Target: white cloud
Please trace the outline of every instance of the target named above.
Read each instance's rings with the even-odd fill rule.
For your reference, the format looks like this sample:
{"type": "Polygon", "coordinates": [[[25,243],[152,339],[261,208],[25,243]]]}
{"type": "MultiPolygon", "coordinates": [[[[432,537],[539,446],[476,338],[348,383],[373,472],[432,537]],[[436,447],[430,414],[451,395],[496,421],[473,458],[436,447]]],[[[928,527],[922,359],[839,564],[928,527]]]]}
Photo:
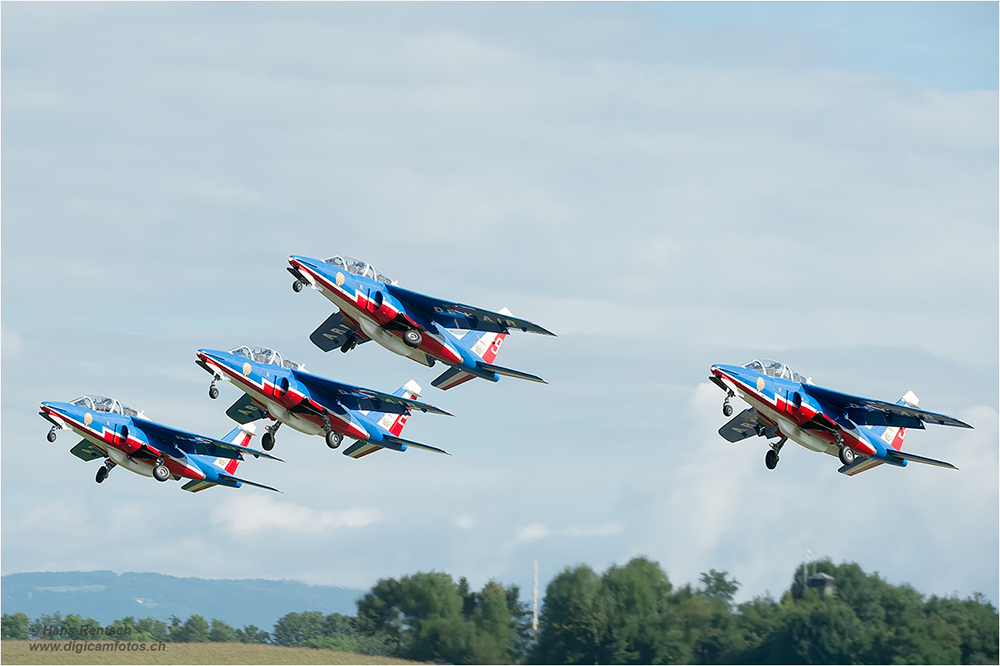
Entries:
{"type": "Polygon", "coordinates": [[[252,497],[231,499],[211,511],[211,522],[238,537],[247,537],[265,533],[283,532],[304,537],[320,537],[344,528],[359,528],[368,526],[381,520],[381,512],[376,508],[360,507],[341,510],[317,510],[297,504],[289,500],[278,500],[266,496],[258,495],[252,497]]]}
{"type": "Polygon", "coordinates": [[[4,322],[0,324],[0,346],[2,346],[2,355],[4,359],[10,359],[19,356],[24,347],[20,335],[11,327],[4,322]]]}
{"type": "Polygon", "coordinates": [[[459,515],[455,520],[455,525],[460,528],[464,530],[469,530],[473,528],[476,524],[475,520],[472,516],[468,515],[459,515]]]}
{"type": "Polygon", "coordinates": [[[529,543],[547,537],[550,533],[547,527],[539,523],[533,523],[519,530],[516,535],[515,542],[519,544],[529,543]]]}

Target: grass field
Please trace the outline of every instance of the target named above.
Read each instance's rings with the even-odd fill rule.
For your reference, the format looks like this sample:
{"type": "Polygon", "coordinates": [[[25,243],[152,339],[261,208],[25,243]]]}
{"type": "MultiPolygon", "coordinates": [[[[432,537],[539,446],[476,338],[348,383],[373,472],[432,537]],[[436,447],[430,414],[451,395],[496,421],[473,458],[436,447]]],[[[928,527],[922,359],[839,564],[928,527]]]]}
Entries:
{"type": "MultiPolygon", "coordinates": [[[[412,664],[417,662],[328,650],[279,647],[266,645],[231,643],[206,643],[196,644],[166,643],[128,644],[137,646],[146,645],[146,651],[126,650],[112,652],[104,651],[75,651],[64,648],[72,641],[35,641],[36,650],[30,650],[31,642],[5,640],[0,643],[0,662],[6,664],[236,664],[412,664]],[[48,645],[60,647],[57,651],[38,649],[48,645]],[[162,646],[162,651],[150,651],[150,646],[162,646]]],[[[85,645],[98,645],[98,642],[90,642],[85,645]]]]}

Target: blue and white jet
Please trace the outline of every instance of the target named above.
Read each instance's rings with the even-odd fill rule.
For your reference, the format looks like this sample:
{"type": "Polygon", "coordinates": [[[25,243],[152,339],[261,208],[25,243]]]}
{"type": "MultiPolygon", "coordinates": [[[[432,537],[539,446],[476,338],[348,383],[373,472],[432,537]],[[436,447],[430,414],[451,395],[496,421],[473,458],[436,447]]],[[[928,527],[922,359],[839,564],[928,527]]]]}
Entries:
{"type": "Polygon", "coordinates": [[[779,441],[770,444],[765,457],[766,468],[775,469],[782,446],[790,439],[808,449],[838,457],[842,465],[838,471],[851,476],[884,464],[905,467],[909,461],[953,469],[957,469],[953,464],[901,451],[907,429],[924,429],[924,423],[970,428],[968,424],[948,416],[918,409],[916,396],[910,391],[895,404],[841,393],[820,387],[782,363],[770,360],[754,360],[739,366],[712,365],[709,379],[726,392],[722,413],[728,417],[734,412],[729,399],[738,396],[751,406],[721,428],[718,433],[729,442],[736,442],[754,435],[779,441]]]}
{"type": "Polygon", "coordinates": [[[139,412],[113,398],[88,394],[69,402],[42,402],[40,415],[53,425],[47,436],[49,442],[56,441],[58,430],[68,429],[85,438],[70,450],[72,454],[85,461],[102,459],[104,464],[97,470],[96,483],[102,483],[114,467],[119,466],[143,476],[150,476],[158,481],[188,479],[182,489],[195,492],[219,485],[238,488],[245,484],[279,492],[274,488],[234,476],[238,465],[248,455],[281,460],[266,453],[247,447],[256,429],[251,425],[237,427],[221,440],[214,439],[179,430],[148,420],[139,412]]]}
{"type": "Polygon", "coordinates": [[[344,353],[371,339],[393,352],[430,367],[439,361],[451,367],[432,382],[433,386],[446,390],[478,377],[494,382],[502,375],[543,383],[543,379],[531,374],[495,365],[494,360],[506,335],[514,330],[554,336],[551,332],[529,321],[513,317],[507,308],[494,312],[432,297],[402,288],[364,261],[341,255],[322,260],[293,256],[289,257],[289,271],[295,278],[293,289],[299,293],[307,284],[321,293],[339,309],[309,336],[315,345],[327,352],[339,347],[344,353]]]}
{"type": "Polygon", "coordinates": [[[358,458],[383,448],[404,451],[409,447],[447,454],[445,450],[400,438],[399,434],[412,410],[452,416],[448,412],[413,399],[419,397],[420,387],[412,380],[391,395],[338,382],[305,372],[305,368],[270,348],[242,346],[229,351],[202,349],[197,352],[197,364],[213,375],[208,395],[214,399],[220,394],[215,384],[221,380],[229,381],[245,393],[226,412],[235,422],[246,423],[264,418],[278,422],[261,437],[261,445],[266,450],[273,449],[275,432],[282,423],[306,434],[323,436],[329,448],[337,449],[345,436],[358,441],[343,452],[349,457],[358,458]]]}

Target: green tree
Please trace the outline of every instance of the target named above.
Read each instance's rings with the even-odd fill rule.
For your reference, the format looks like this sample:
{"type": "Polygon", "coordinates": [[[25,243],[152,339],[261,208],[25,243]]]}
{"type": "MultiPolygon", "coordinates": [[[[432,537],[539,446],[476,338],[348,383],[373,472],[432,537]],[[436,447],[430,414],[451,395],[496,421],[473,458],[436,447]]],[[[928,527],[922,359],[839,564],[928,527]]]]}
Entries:
{"type": "Polygon", "coordinates": [[[212,642],[240,642],[236,630],[227,623],[223,621],[213,618],[211,624],[209,634],[209,640],[212,642]]]}
{"type": "Polygon", "coordinates": [[[170,641],[180,643],[198,643],[209,642],[209,624],[202,615],[191,615],[181,626],[177,617],[172,616],[172,625],[170,628],[170,641]]]}
{"type": "Polygon", "coordinates": [[[274,645],[293,647],[305,646],[307,642],[324,637],[325,633],[325,618],[322,613],[314,611],[299,613],[290,613],[278,620],[272,633],[274,645]]]}
{"type": "Polygon", "coordinates": [[[670,608],[671,584],[659,564],[644,557],[636,557],[622,567],[612,566],[602,577],[598,603],[606,623],[601,635],[600,661],[610,663],[661,663],[682,658],[677,643],[679,629],[670,608]]]}
{"type": "Polygon", "coordinates": [[[466,663],[481,664],[501,664],[510,663],[515,643],[515,627],[508,601],[507,590],[491,579],[475,597],[476,602],[470,618],[468,651],[465,657],[466,663]]]}
{"type": "Polygon", "coordinates": [[[27,640],[29,637],[28,628],[31,621],[26,614],[19,612],[14,614],[10,614],[4,613],[0,619],[0,637],[3,640],[27,640]]]}
{"type": "Polygon", "coordinates": [[[403,618],[399,607],[400,601],[400,582],[391,579],[380,579],[367,594],[357,601],[358,610],[355,625],[359,632],[367,636],[384,640],[390,647],[391,655],[400,655],[404,649],[403,618]]]}
{"type": "Polygon", "coordinates": [[[242,629],[236,629],[237,640],[242,643],[268,644],[271,640],[271,636],[269,632],[264,631],[253,625],[247,625],[242,629]]]}
{"type": "Polygon", "coordinates": [[[531,657],[532,663],[553,664],[591,664],[600,662],[600,648],[606,622],[605,613],[598,598],[601,588],[601,580],[591,568],[584,564],[572,569],[566,568],[547,585],[539,620],[538,642],[531,657]]]}
{"type": "Polygon", "coordinates": [[[463,661],[468,639],[468,631],[462,613],[464,601],[450,575],[440,572],[414,574],[399,580],[399,608],[405,618],[408,647],[406,653],[409,658],[420,661],[442,660],[457,663],[463,661]]]}
{"type": "Polygon", "coordinates": [[[700,577],[702,584],[699,593],[710,599],[716,599],[722,601],[728,608],[732,607],[734,597],[740,586],[739,582],[735,578],[731,580],[728,577],[728,572],[719,572],[714,569],[710,569],[707,573],[702,573],[700,577]]]}

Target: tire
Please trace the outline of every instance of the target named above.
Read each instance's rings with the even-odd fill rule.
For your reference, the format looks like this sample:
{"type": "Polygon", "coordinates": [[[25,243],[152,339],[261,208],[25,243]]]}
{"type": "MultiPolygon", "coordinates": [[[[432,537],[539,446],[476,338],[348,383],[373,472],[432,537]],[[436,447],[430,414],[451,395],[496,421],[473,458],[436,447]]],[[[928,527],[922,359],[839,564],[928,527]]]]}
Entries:
{"type": "Polygon", "coordinates": [[[107,478],[109,469],[103,465],[98,469],[96,476],[96,483],[101,484],[107,478]]]}
{"type": "Polygon", "coordinates": [[[326,433],[325,438],[326,443],[329,448],[333,449],[337,449],[340,445],[344,436],[341,433],[331,430],[326,433]]]}
{"type": "Polygon", "coordinates": [[[777,466],[778,460],[778,455],[776,451],[772,449],[767,451],[765,458],[765,464],[768,470],[773,470],[777,466]]]}
{"type": "Polygon", "coordinates": [[[733,412],[733,407],[729,403],[725,403],[722,409],[724,416],[728,417],[732,416],[733,412]]]}
{"type": "Polygon", "coordinates": [[[297,293],[301,292],[304,286],[302,282],[298,280],[297,280],[293,282],[292,287],[293,291],[297,293]]]}
{"type": "Polygon", "coordinates": [[[209,397],[213,400],[217,398],[219,394],[219,390],[215,386],[211,386],[209,390],[209,397]]]}
{"type": "Polygon", "coordinates": [[[171,474],[169,470],[166,466],[161,463],[157,463],[153,468],[153,476],[157,481],[161,482],[165,482],[170,478],[171,474]]]}
{"type": "Polygon", "coordinates": [[[53,429],[48,432],[47,437],[48,442],[51,442],[49,443],[55,442],[57,437],[56,433],[57,432],[53,429]]]}
{"type": "Polygon", "coordinates": [[[403,340],[405,344],[413,348],[419,347],[422,342],[422,335],[417,329],[407,329],[403,335],[403,340]]]}
{"type": "Polygon", "coordinates": [[[845,445],[842,445],[839,452],[839,458],[841,462],[845,465],[851,465],[854,461],[856,456],[853,450],[849,447],[845,445]]]}
{"type": "Polygon", "coordinates": [[[274,447],[274,437],[270,432],[266,432],[261,439],[261,444],[262,448],[266,451],[271,451],[274,447]]]}

